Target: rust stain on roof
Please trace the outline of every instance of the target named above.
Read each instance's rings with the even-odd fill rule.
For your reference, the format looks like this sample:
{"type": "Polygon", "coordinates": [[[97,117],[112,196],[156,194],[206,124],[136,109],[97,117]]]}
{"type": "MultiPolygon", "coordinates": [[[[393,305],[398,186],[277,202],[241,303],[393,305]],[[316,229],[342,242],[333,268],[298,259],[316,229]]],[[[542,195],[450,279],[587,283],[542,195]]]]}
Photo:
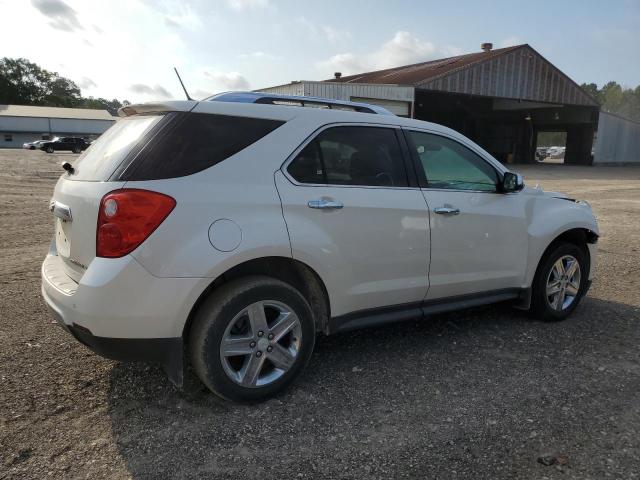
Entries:
{"type": "Polygon", "coordinates": [[[338,79],[333,78],[325,81],[345,83],[378,83],[408,85],[418,86],[426,81],[451,73],[459,69],[491,59],[526,46],[525,44],[515,46],[467,54],[403,66],[342,77],[338,79]]]}

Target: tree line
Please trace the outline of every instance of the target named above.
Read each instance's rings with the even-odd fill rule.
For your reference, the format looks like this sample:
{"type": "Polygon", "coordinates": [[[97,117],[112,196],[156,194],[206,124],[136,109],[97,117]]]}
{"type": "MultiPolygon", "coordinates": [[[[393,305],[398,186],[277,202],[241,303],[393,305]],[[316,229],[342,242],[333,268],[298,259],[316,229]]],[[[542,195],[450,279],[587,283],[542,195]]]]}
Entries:
{"type": "Polygon", "coordinates": [[[117,115],[117,111],[120,107],[129,103],[126,99],[122,102],[116,99],[109,100],[104,98],[82,97],[80,88],[71,80],[61,76],[56,72],[49,71],[23,58],[14,59],[5,57],[0,60],[0,104],[8,104],[95,109],[103,109],[108,111],[113,115],[117,115]]]}
{"type": "Polygon", "coordinates": [[[635,89],[623,87],[615,81],[610,81],[600,88],[594,83],[584,83],[580,86],[599,102],[604,111],[617,114],[629,119],[640,121],[640,84],[635,89]]]}

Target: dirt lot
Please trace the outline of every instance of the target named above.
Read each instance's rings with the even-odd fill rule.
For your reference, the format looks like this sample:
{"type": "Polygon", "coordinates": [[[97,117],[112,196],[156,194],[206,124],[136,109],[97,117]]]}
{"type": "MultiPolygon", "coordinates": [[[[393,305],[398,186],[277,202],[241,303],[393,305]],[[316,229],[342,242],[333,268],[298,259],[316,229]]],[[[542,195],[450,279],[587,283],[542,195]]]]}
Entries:
{"type": "Polygon", "coordinates": [[[602,231],[597,278],[588,297],[568,322],[543,325],[504,305],[439,316],[423,321],[321,338],[309,368],[293,388],[278,398],[258,406],[240,406],[219,401],[205,392],[183,395],[170,385],[159,368],[137,364],[120,364],[93,355],[54,324],[41,300],[39,268],[52,234],[52,221],[47,206],[59,169],[55,163],[74,155],[0,150],[0,478],[342,478],[610,478],[631,479],[640,476],[640,169],[620,168],[612,169],[542,165],[519,169],[530,184],[540,183],[546,189],[559,190],[593,203],[602,231]]]}

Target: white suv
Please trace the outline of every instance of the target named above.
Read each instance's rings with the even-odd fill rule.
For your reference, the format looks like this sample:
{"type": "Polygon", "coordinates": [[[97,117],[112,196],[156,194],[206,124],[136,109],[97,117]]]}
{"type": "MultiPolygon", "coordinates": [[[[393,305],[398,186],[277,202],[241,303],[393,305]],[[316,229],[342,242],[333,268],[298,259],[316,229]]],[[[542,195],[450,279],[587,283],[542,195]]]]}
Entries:
{"type": "Polygon", "coordinates": [[[123,117],[70,166],[57,183],[50,207],[55,217],[55,238],[42,267],[42,294],[63,327],[95,352],[114,359],[162,362],[171,380],[180,386],[187,361],[207,387],[224,398],[251,402],[269,397],[288,385],[309,361],[317,332],[328,334],[500,301],[511,301],[543,320],[563,320],[573,311],[590,286],[599,231],[589,204],[537,189],[525,188],[521,179],[468,139],[442,126],[392,115],[381,108],[354,103],[234,92],[199,102],[184,101],[128,106],[120,110],[123,117]]]}

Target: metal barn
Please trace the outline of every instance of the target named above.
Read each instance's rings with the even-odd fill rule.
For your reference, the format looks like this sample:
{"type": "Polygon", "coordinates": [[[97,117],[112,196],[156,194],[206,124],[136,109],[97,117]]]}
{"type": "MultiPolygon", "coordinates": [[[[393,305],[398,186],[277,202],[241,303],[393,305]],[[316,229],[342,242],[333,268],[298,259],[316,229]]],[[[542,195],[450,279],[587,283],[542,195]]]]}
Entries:
{"type": "Polygon", "coordinates": [[[565,163],[588,164],[592,163],[592,149],[594,134],[598,124],[599,104],[589,94],[527,44],[493,50],[491,44],[482,44],[482,51],[464,55],[382,70],[347,76],[336,73],[335,78],[324,82],[298,82],[261,90],[270,92],[310,96],[320,96],[373,103],[389,108],[394,113],[449,126],[472,139],[503,162],[533,162],[538,131],[567,132],[565,163]]]}
{"type": "Polygon", "coordinates": [[[36,140],[47,139],[57,136],[77,136],[89,138],[97,137],[115,123],[116,119],[105,110],[66,108],[13,105],[0,105],[0,148],[21,148],[24,143],[36,140]]]}

